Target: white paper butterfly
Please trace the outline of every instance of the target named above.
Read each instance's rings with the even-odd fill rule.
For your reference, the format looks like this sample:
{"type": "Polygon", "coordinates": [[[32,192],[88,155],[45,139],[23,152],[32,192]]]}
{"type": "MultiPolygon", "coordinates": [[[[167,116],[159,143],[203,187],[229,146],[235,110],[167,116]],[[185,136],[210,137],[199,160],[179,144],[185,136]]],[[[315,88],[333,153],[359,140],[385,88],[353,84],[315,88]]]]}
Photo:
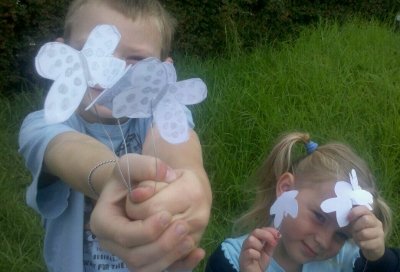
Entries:
{"type": "Polygon", "coordinates": [[[116,27],[111,25],[97,25],[91,32],[82,50],[79,51],[63,43],[57,42],[46,43],[39,51],[35,59],[35,64],[37,72],[43,77],[54,81],[49,91],[45,101],[45,117],[47,122],[52,123],[62,122],[69,118],[78,107],[88,87],[109,88],[117,82],[127,70],[125,61],[117,58],[112,55],[120,40],[121,36],[116,27]]]}
{"type": "Polygon", "coordinates": [[[297,196],[298,192],[299,191],[293,190],[282,193],[273,204],[270,209],[270,215],[275,215],[274,220],[274,227],[278,229],[280,226],[283,220],[287,215],[291,215],[292,218],[296,218],[298,214],[298,204],[296,199],[294,198],[297,196]]]}
{"type": "Polygon", "coordinates": [[[336,212],[336,217],[339,227],[343,227],[349,224],[347,217],[354,204],[355,205],[361,205],[365,206],[370,210],[372,210],[373,198],[372,194],[368,191],[364,190],[358,185],[358,181],[356,173],[354,169],[352,169],[349,175],[350,179],[350,183],[345,181],[338,181],[335,185],[335,193],[337,197],[328,199],[321,203],[321,209],[326,213],[336,212]]]}
{"type": "Polygon", "coordinates": [[[96,103],[104,105],[111,109],[115,118],[127,117],[132,118],[145,118],[153,116],[154,121],[158,128],[162,137],[167,141],[174,144],[185,142],[188,138],[188,123],[185,111],[184,105],[190,105],[199,103],[205,99],[207,95],[207,87],[201,79],[195,78],[185,80],[177,82],[177,78],[176,71],[172,63],[166,62],[162,62],[155,58],[148,58],[137,63],[129,69],[127,73],[111,88],[103,92],[92,104],[96,103]]]}

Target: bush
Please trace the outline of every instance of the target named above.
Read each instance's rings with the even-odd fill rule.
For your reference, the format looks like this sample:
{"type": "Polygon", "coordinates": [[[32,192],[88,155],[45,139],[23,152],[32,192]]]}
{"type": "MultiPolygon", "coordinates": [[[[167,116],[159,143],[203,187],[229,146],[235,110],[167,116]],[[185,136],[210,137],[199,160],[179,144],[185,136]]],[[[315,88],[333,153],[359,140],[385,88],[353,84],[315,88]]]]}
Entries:
{"type": "Polygon", "coordinates": [[[65,7],[69,1],[65,0],[2,0],[0,3],[0,67],[1,78],[0,79],[0,92],[6,95],[21,90],[21,88],[31,85],[38,80],[33,65],[33,59],[42,44],[55,38],[62,35],[62,28],[65,11],[65,7]]]}
{"type": "MultiPolygon", "coordinates": [[[[400,3],[395,0],[346,0],[316,1],[306,0],[300,1],[278,0],[160,0],[179,21],[174,47],[174,52],[178,54],[187,54],[201,56],[214,56],[234,54],[249,49],[260,43],[271,42],[284,39],[298,32],[303,26],[317,22],[322,18],[332,18],[343,20],[349,16],[357,14],[365,18],[375,18],[382,20],[393,18],[395,13],[400,10],[400,3]]],[[[33,65],[33,59],[41,45],[62,35],[63,22],[67,7],[71,0],[1,0],[0,5],[0,73],[0,93],[7,95],[43,81],[36,75],[33,65]]]]}

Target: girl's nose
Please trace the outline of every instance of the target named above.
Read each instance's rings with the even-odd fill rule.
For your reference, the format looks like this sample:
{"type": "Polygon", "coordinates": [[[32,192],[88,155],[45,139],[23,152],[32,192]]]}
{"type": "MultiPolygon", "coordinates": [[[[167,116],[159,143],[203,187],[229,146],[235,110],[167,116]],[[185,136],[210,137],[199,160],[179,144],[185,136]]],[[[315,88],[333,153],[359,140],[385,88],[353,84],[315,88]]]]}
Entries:
{"type": "Polygon", "coordinates": [[[324,228],[320,228],[318,232],[316,233],[315,238],[316,241],[322,250],[326,250],[329,249],[333,238],[334,232],[330,228],[326,228],[326,225],[324,228]]]}

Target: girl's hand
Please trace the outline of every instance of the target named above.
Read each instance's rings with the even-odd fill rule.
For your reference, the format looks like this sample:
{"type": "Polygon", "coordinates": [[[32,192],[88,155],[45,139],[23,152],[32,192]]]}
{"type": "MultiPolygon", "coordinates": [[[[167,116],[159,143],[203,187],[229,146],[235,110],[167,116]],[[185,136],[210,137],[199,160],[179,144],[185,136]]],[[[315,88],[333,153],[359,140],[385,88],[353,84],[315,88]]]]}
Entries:
{"type": "Polygon", "coordinates": [[[363,254],[367,260],[372,261],[377,260],[383,256],[385,250],[385,246],[384,233],[381,221],[379,221],[373,213],[367,207],[363,206],[357,206],[352,209],[349,215],[350,226],[353,239],[360,248],[363,254]]]}
{"type": "Polygon", "coordinates": [[[274,228],[269,227],[267,228],[259,228],[254,230],[247,238],[244,242],[241,251],[239,260],[240,264],[240,272],[261,272],[265,271],[269,264],[273,251],[277,245],[280,237],[279,231],[274,228]]]}

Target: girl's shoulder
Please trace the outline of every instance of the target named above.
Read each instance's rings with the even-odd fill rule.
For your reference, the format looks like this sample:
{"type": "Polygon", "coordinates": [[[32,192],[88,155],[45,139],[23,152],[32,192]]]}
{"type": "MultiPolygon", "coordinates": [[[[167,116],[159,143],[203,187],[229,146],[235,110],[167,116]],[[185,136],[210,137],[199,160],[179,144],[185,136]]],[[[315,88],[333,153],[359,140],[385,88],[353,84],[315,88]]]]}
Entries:
{"type": "Polygon", "coordinates": [[[353,271],[354,264],[357,259],[360,258],[359,247],[355,243],[348,241],[343,246],[337,255],[329,259],[322,261],[308,263],[303,265],[303,272],[325,271],[327,272],[342,271],[344,272],[349,271],[353,271]]]}

